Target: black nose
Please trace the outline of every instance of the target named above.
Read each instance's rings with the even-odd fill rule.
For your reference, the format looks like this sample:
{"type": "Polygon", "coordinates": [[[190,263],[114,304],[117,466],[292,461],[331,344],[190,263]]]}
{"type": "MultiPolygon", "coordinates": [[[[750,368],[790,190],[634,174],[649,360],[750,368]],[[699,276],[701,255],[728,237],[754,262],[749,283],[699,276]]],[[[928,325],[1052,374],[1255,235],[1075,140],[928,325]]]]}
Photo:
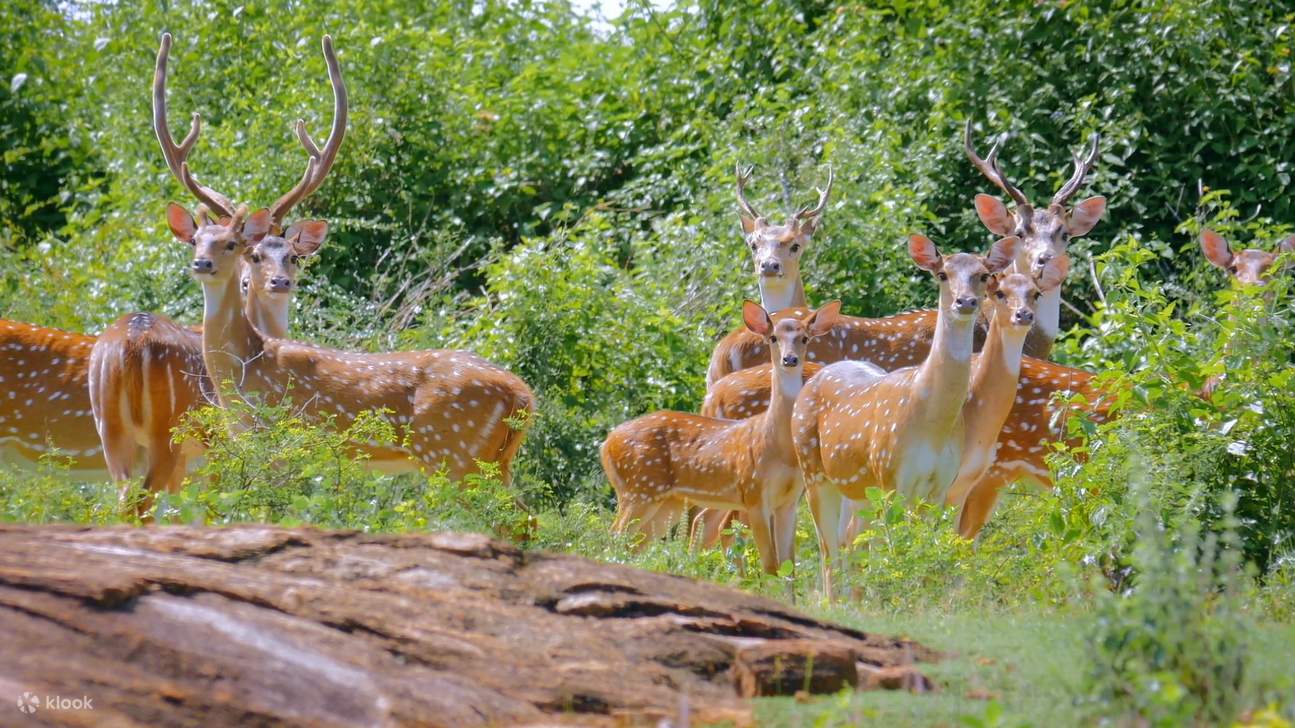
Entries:
{"type": "Polygon", "coordinates": [[[291,279],[281,276],[271,277],[270,284],[271,290],[281,291],[290,289],[292,285],[291,279]]]}
{"type": "Polygon", "coordinates": [[[210,259],[201,258],[203,259],[195,259],[192,263],[192,269],[194,272],[205,273],[210,273],[214,271],[214,262],[210,259]]]}
{"type": "Polygon", "coordinates": [[[955,303],[958,308],[965,311],[977,308],[979,303],[977,297],[973,296],[960,296],[956,298],[955,303]]]}
{"type": "Polygon", "coordinates": [[[787,367],[794,367],[799,364],[799,360],[798,356],[794,355],[787,355],[782,358],[783,365],[787,367]]]}
{"type": "Polygon", "coordinates": [[[771,273],[776,274],[781,272],[781,263],[775,260],[764,260],[761,264],[761,272],[767,274],[771,273]]]}
{"type": "Polygon", "coordinates": [[[1025,324],[1026,323],[1032,323],[1034,319],[1034,314],[1032,311],[1021,309],[1023,310],[1017,310],[1014,314],[1014,318],[1017,323],[1025,324]]]}

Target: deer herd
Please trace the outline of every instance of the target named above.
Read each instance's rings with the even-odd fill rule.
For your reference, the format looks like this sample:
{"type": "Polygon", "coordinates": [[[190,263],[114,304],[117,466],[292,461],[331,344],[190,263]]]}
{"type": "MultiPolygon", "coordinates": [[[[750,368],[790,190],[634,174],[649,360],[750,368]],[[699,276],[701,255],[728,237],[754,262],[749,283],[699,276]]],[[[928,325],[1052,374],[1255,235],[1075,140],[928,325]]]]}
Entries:
{"type": "MultiPolygon", "coordinates": [[[[999,167],[997,142],[984,159],[975,152],[970,121],[964,132],[966,157],[1010,202],[988,194],[975,195],[974,210],[997,240],[985,253],[942,253],[930,239],[914,233],[908,241],[908,257],[938,285],[938,307],[874,319],[844,315],[839,300],[810,308],[799,265],[826,213],[834,181],[831,169],[816,201],[777,224],[758,211],[745,195],[753,170],[736,170],[737,210],[761,299],[742,306],[743,326],[717,342],[706,373],[707,392],[700,414],[662,410],[614,427],[601,447],[601,463],[618,501],[614,529],[653,538],[684,522],[695,544],[713,545],[734,518],[747,522],[767,573],[793,558],[797,505],[804,494],[818,535],[824,592],[830,596],[840,549],[865,525],[851,505],[873,488],[959,509],[958,532],[973,539],[988,519],[1003,487],[1018,480],[1049,487],[1048,446],[1066,438],[1065,417],[1075,409],[1098,421],[1110,416],[1090,373],[1047,361],[1060,329],[1061,289],[1070,267],[1067,243],[1090,232],[1106,211],[1103,196],[1070,203],[1099,158],[1097,136],[1047,206],[1036,209],[999,167]]],[[[234,401],[290,401],[307,417],[344,429],[363,412],[380,411],[396,430],[395,444],[353,443],[368,465],[384,472],[443,470],[455,481],[491,462],[507,482],[537,401],[520,378],[470,352],[441,350],[372,353],[339,351],[288,339],[293,297],[304,260],[319,253],[329,230],[324,220],[286,222],[291,210],[323,184],[340,150],[347,124],[348,94],[330,37],[322,43],[334,100],[333,124],[321,148],[298,120],[295,133],[307,156],[301,180],[268,207],[253,210],[199,182],[186,161],[202,130],[198,113],[178,145],[170,134],[165,83],[172,36],[163,34],[153,86],[154,128],[168,169],[199,203],[194,213],[172,202],[164,215],[173,237],[193,249],[188,273],[199,283],[204,301],[202,326],[186,327],[155,313],[128,313],[95,337],[0,319],[0,459],[27,464],[54,450],[68,457],[75,477],[107,476],[123,484],[141,475],[146,494],[177,490],[201,444],[172,438],[187,413],[207,404],[227,407],[234,401]]],[[[1295,253],[1295,235],[1273,252],[1231,249],[1222,237],[1206,229],[1200,239],[1205,257],[1245,286],[1265,283],[1281,252],[1295,253]]],[[[146,516],[148,500],[127,506],[146,516]]]]}

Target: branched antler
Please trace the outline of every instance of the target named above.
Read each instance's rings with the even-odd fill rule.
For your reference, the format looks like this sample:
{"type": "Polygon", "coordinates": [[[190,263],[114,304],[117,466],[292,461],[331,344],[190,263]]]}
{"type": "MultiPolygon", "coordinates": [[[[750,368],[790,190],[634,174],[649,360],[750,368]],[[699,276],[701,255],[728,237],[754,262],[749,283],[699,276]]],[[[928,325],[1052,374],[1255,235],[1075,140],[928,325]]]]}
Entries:
{"type": "Polygon", "coordinates": [[[1056,207],[1062,206],[1072,197],[1082,184],[1085,178],[1095,165],[1099,149],[1100,134],[1094,133],[1091,138],[1090,149],[1086,157],[1082,158],[1077,154],[1073,154],[1074,170],[1072,175],[1053,197],[1050,205],[1056,207]]]}
{"type": "Polygon", "coordinates": [[[280,198],[270,207],[271,218],[277,226],[292,208],[321,185],[331,169],[341,145],[344,136],[348,113],[348,95],[339,64],[334,51],[331,36],[325,35],[322,44],[334,97],[334,117],[330,134],[322,150],[316,144],[306,130],[304,120],[298,119],[296,126],[296,135],[309,156],[306,170],[298,184],[280,198]]]}
{"type": "Polygon", "coordinates": [[[819,198],[817,204],[813,207],[806,206],[800,210],[795,214],[795,218],[801,221],[819,216],[825,211],[832,187],[834,179],[834,173],[830,164],[828,167],[828,179],[825,187],[820,189],[816,188],[819,198]]]}
{"type": "Polygon", "coordinates": [[[998,166],[997,156],[1000,149],[1001,141],[996,139],[987,157],[983,159],[976,154],[972,141],[972,121],[968,118],[964,132],[964,141],[965,153],[973,165],[987,178],[1011,197],[1019,207],[1030,207],[1030,203],[1019,189],[1011,183],[998,166]]]}
{"type": "Polygon", "coordinates": [[[163,154],[169,168],[175,177],[204,205],[223,216],[234,216],[235,207],[228,197],[199,183],[188,168],[187,158],[197,140],[201,130],[200,115],[195,112],[192,117],[191,128],[179,145],[174,142],[168,126],[166,92],[167,66],[172,40],[170,33],[164,33],[157,57],[153,90],[154,129],[162,149],[163,154]]]}
{"type": "Polygon", "coordinates": [[[744,193],[746,184],[750,181],[754,168],[753,166],[749,166],[744,170],[739,162],[736,167],[736,176],[737,178],[736,189],[738,204],[745,215],[752,219],[759,219],[763,217],[747,200],[744,193]]]}

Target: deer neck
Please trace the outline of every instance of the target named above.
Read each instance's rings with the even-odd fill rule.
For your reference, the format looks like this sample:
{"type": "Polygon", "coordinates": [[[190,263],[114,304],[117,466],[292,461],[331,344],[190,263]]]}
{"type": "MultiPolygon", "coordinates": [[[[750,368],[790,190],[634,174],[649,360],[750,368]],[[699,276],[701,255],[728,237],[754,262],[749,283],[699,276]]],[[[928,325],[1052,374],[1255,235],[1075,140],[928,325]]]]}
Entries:
{"type": "Polygon", "coordinates": [[[803,385],[803,365],[792,368],[784,367],[775,359],[772,365],[770,397],[770,405],[765,414],[764,429],[767,440],[767,445],[770,449],[787,457],[794,463],[793,444],[791,433],[791,416],[794,405],[803,385]]]}
{"type": "Polygon", "coordinates": [[[952,294],[942,292],[933,341],[927,357],[918,368],[914,378],[921,407],[933,416],[942,419],[948,412],[957,417],[967,396],[970,379],[974,331],[977,317],[973,316],[965,320],[957,320],[947,313],[951,307],[952,294]]]}
{"type": "Polygon", "coordinates": [[[808,306],[801,277],[798,273],[796,276],[772,277],[760,276],[759,285],[762,305],[768,313],[773,314],[788,308],[808,306]]]}
{"type": "Polygon", "coordinates": [[[1057,338],[1059,334],[1061,299],[1061,287],[1057,286],[1043,292],[1037,303],[1036,319],[1033,327],[1044,340],[1049,347],[1057,338]]]}
{"type": "Polygon", "coordinates": [[[968,440],[994,442],[1015,401],[1023,349],[1028,330],[1021,330],[1017,327],[1001,325],[998,316],[992,316],[983,350],[974,365],[971,377],[969,394],[964,410],[968,440]]]}
{"type": "Polygon", "coordinates": [[[231,276],[225,281],[204,281],[202,285],[204,298],[204,313],[202,337],[204,362],[211,380],[215,383],[218,397],[224,405],[226,400],[223,390],[224,382],[231,381],[238,385],[245,381],[245,365],[259,358],[264,340],[249,321],[241,304],[239,276],[231,276]]]}
{"type": "Polygon", "coordinates": [[[257,331],[271,338],[283,338],[287,336],[290,310],[292,301],[290,296],[272,297],[264,295],[253,289],[247,292],[243,308],[245,317],[257,331]]]}

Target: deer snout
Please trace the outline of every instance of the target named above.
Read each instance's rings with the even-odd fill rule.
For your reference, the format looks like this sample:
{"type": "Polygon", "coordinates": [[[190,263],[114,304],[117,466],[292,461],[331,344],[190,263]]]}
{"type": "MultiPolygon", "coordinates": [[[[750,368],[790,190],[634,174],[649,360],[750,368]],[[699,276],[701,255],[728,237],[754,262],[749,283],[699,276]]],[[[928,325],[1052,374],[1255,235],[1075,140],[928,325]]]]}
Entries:
{"type": "Polygon", "coordinates": [[[290,278],[283,276],[273,276],[269,282],[269,287],[272,292],[285,292],[291,290],[292,286],[292,281],[290,278]]]}
{"type": "Polygon", "coordinates": [[[1019,325],[1025,325],[1033,323],[1035,316],[1033,311],[1022,308],[1015,311],[1013,315],[1013,322],[1019,325]]]}
{"type": "Polygon", "coordinates": [[[769,258],[760,261],[760,271],[762,275],[769,276],[778,276],[782,274],[782,263],[775,259],[769,258]]]}
{"type": "Polygon", "coordinates": [[[955,300],[955,307],[959,313],[968,314],[973,313],[979,308],[979,300],[977,296],[958,296],[955,300]]]}
{"type": "Polygon", "coordinates": [[[208,258],[199,258],[192,261],[191,266],[192,272],[196,274],[205,274],[209,275],[215,273],[215,268],[214,261],[208,258]]]}
{"type": "Polygon", "coordinates": [[[1034,273],[1037,274],[1041,273],[1046,266],[1052,261],[1055,256],[1050,252],[1045,252],[1037,255],[1034,260],[1032,268],[1034,273]]]}
{"type": "Polygon", "coordinates": [[[785,367],[794,367],[798,366],[800,362],[798,356],[794,354],[787,354],[782,357],[782,362],[785,367]]]}

